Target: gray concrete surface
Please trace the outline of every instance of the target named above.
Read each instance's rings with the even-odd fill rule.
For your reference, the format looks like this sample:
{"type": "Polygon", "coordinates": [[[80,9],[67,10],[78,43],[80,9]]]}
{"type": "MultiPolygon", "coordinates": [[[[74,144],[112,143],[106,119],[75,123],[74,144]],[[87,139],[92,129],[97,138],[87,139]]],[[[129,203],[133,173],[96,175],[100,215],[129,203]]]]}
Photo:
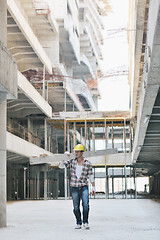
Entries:
{"type": "Polygon", "coordinates": [[[105,240],[107,239],[112,240],[128,240],[143,239],[147,240],[160,239],[160,203],[149,200],[140,199],[136,200],[123,200],[91,199],[90,202],[91,209],[90,214],[90,230],[83,229],[79,230],[74,229],[75,220],[72,211],[72,201],[70,200],[27,201],[13,202],[7,204],[8,218],[8,227],[0,229],[0,239],[3,240],[34,240],[56,240],[60,239],[69,240],[75,239],[76,240],[98,240],[96,239],[105,240]]]}

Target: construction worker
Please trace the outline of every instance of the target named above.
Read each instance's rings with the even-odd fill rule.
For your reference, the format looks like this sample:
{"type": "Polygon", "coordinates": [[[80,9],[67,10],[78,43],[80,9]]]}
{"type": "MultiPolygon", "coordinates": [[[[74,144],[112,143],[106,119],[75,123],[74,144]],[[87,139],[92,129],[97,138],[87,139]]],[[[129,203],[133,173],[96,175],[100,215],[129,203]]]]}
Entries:
{"type": "Polygon", "coordinates": [[[83,225],[85,229],[89,229],[88,217],[89,215],[89,196],[88,183],[87,179],[89,178],[91,182],[92,186],[92,195],[96,194],[95,193],[95,186],[91,163],[85,158],[83,156],[84,150],[84,146],[81,144],[77,144],[74,149],[76,157],[75,159],[68,160],[64,162],[60,162],[59,164],[59,168],[70,167],[71,175],[71,180],[70,184],[71,188],[71,192],[73,201],[73,210],[76,220],[76,225],[75,229],[81,229],[83,222],[83,225]],[[82,200],[83,216],[83,221],[81,217],[80,205],[80,200],[82,200]]]}

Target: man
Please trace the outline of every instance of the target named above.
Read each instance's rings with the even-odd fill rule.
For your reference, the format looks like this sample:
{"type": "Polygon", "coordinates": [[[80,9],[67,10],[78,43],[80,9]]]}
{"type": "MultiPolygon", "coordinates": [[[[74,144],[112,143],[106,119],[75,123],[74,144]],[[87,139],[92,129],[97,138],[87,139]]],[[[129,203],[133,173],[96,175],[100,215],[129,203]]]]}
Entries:
{"type": "Polygon", "coordinates": [[[89,218],[89,198],[88,183],[87,179],[89,178],[91,182],[92,186],[92,195],[96,194],[95,193],[95,186],[91,163],[85,158],[83,156],[84,150],[84,146],[81,144],[79,144],[74,147],[76,158],[64,162],[60,162],[59,164],[59,168],[70,167],[71,175],[71,180],[70,184],[71,188],[71,192],[73,201],[73,210],[76,220],[76,225],[75,229],[81,229],[83,222],[83,225],[85,229],[89,229],[88,216],[89,218]],[[80,205],[80,200],[82,200],[83,214],[83,221],[81,217],[80,205]]]}

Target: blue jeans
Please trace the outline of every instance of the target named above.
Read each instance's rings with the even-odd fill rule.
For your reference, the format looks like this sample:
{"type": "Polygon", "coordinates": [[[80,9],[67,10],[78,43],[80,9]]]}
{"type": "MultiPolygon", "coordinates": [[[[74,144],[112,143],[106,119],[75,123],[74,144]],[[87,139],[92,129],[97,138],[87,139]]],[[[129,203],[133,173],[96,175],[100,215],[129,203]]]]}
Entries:
{"type": "Polygon", "coordinates": [[[82,224],[81,216],[80,205],[80,200],[82,200],[83,214],[83,223],[88,223],[89,209],[89,195],[88,186],[85,186],[81,187],[71,187],[71,190],[73,202],[73,211],[76,218],[77,224],[82,224]]]}

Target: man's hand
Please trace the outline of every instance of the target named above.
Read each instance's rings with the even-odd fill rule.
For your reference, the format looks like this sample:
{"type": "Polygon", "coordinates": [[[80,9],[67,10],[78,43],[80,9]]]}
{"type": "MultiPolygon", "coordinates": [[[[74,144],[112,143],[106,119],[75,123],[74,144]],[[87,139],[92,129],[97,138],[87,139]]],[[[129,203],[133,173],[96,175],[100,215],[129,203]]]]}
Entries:
{"type": "Polygon", "coordinates": [[[65,167],[64,163],[61,161],[60,161],[58,165],[58,166],[60,169],[64,169],[65,167]]]}
{"type": "Polygon", "coordinates": [[[92,196],[94,196],[96,191],[95,186],[92,186],[92,196]]]}
{"type": "Polygon", "coordinates": [[[70,152],[69,151],[66,151],[63,153],[67,155],[70,156],[70,152]]]}

